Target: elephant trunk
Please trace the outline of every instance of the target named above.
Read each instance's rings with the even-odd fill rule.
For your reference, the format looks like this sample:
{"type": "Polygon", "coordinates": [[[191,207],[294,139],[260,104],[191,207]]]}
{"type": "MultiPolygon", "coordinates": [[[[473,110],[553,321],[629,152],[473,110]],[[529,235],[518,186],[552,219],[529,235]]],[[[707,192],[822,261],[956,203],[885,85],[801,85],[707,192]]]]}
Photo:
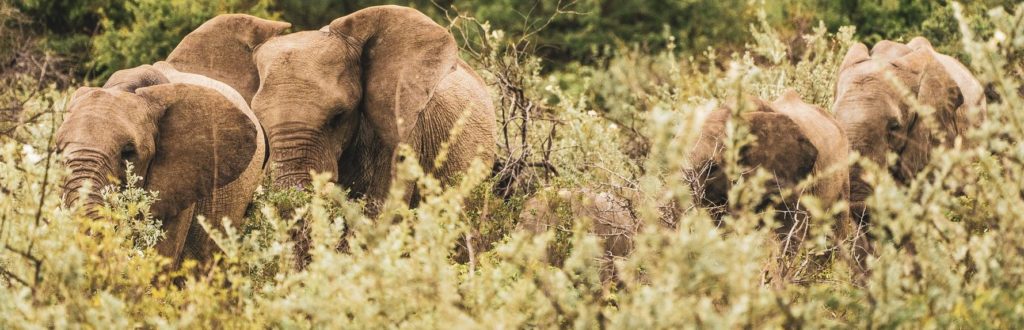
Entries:
{"type": "MultiPolygon", "coordinates": [[[[871,137],[885,136],[884,133],[875,132],[866,129],[865,125],[850,125],[847,131],[851,144],[851,149],[858,152],[866,160],[878,164],[886,164],[885,156],[888,150],[887,147],[888,143],[883,139],[874,139],[871,137]]],[[[850,186],[850,208],[851,216],[863,225],[869,223],[870,217],[867,210],[865,202],[868,197],[872,195],[874,190],[870,183],[865,180],[864,176],[866,169],[859,164],[854,164],[849,168],[850,186]]]]}
{"type": "Polygon", "coordinates": [[[108,177],[113,173],[112,169],[105,156],[97,152],[84,150],[69,153],[65,162],[70,171],[69,175],[64,184],[64,196],[63,201],[66,206],[72,206],[82,199],[87,215],[92,218],[98,218],[98,212],[96,207],[102,204],[102,198],[99,192],[102,188],[110,184],[108,177]],[[87,184],[91,186],[84,196],[80,195],[83,187],[87,184]]]}
{"type": "Polygon", "coordinates": [[[853,165],[850,170],[850,211],[853,218],[857,220],[859,224],[864,224],[868,222],[869,218],[866,208],[865,200],[873,193],[873,188],[862,178],[863,168],[858,165],[853,165]]]}
{"type": "Polygon", "coordinates": [[[311,173],[330,173],[332,182],[337,178],[337,157],[330,157],[335,154],[328,146],[328,138],[319,130],[292,125],[288,127],[275,127],[269,130],[269,136],[274,184],[275,188],[286,188],[291,187],[302,188],[310,185],[312,181],[311,173]]]}

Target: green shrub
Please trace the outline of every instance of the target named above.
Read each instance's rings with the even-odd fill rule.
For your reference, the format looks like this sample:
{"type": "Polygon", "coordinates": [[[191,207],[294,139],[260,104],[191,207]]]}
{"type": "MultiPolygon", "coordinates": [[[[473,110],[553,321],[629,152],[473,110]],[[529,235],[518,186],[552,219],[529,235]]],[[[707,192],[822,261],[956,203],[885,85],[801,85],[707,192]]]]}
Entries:
{"type": "MultiPolygon", "coordinates": [[[[926,169],[906,186],[896,184],[883,167],[867,171],[877,190],[867,202],[875,218],[876,253],[868,262],[871,274],[856,274],[839,253],[822,269],[803,266],[806,260],[844,247],[829,241],[830,205],[809,205],[814,229],[798,256],[780,256],[771,228],[772,213],[755,213],[751,202],[764,193],[764,171],[736,183],[730,192],[730,214],[719,223],[693,204],[684,174],[686,148],[696,139],[701,118],[725,99],[747,93],[769,98],[795,87],[810,102],[828,108],[837,62],[853,37],[853,30],[819,27],[807,35],[805,46],[793,49],[781,30],[757,23],[744,53],[720,57],[714,50],[695,57],[673,48],[649,55],[630,47],[610,55],[607,65],[574,67],[574,72],[542,74],[545,62],[512,47],[520,40],[478,25],[483,39],[470,39],[469,59],[493,89],[500,127],[511,127],[510,138],[499,137],[499,158],[505,163],[539,164],[522,189],[496,190],[507,177],[488,178],[491,169],[476,165],[448,189],[423,173],[407,148],[396,171],[398,179],[378,219],[366,218],[360,204],[320,174],[308,192],[260,190],[243,226],[212,235],[224,251],[214,267],[198,271],[190,264],[175,273],[160,270],[168,263],[149,247],[155,225],[145,222],[145,205],[155,197],[136,188],[112,193],[106,218],[93,222],[74,208],[58,208],[63,171],[50,143],[71,91],[49,86],[12,94],[36,120],[18,124],[12,134],[0,136],[0,327],[196,328],[687,328],[1016,328],[1024,324],[1019,304],[1024,298],[1023,224],[1024,158],[1018,143],[1024,136],[1020,73],[1024,41],[1024,4],[1012,11],[994,10],[985,18],[970,16],[970,8],[953,7],[962,47],[979,79],[1003,98],[989,104],[988,122],[968,134],[964,149],[936,149],[926,169]],[[601,281],[601,242],[576,223],[572,231],[533,237],[512,231],[522,201],[544,186],[628,190],[635,215],[645,223],[630,257],[615,262],[617,280],[601,281]],[[309,264],[297,270],[292,232],[300,225],[309,230],[309,264]],[[415,210],[401,203],[407,183],[415,184],[423,197],[415,210]],[[632,134],[642,135],[647,152],[634,156],[618,146],[629,143],[632,134]],[[563,247],[564,262],[556,266],[543,262],[549,246],[563,247]],[[975,34],[972,25],[983,19],[991,22],[991,34],[975,34]],[[664,224],[663,206],[680,205],[671,223],[664,224]],[[465,259],[464,241],[479,241],[465,259]],[[794,276],[778,277],[784,267],[794,276]]],[[[742,124],[729,129],[730,151],[750,142],[742,124]]],[[[735,175],[735,153],[726,155],[726,172],[735,175]]],[[[24,76],[19,86],[39,86],[38,82],[24,76]]]]}

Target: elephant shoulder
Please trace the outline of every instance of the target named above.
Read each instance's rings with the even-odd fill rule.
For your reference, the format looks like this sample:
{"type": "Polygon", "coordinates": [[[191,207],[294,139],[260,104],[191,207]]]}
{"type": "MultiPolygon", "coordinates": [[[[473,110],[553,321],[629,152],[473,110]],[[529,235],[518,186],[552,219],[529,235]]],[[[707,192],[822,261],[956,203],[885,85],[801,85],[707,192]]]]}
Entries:
{"type": "Polygon", "coordinates": [[[433,96],[420,116],[420,126],[438,126],[433,128],[427,127],[422,127],[423,130],[439,129],[448,129],[468,110],[468,117],[464,128],[475,132],[472,134],[494,134],[496,129],[494,108],[490,94],[484,82],[473,70],[460,60],[455,69],[441,80],[433,96]]]}

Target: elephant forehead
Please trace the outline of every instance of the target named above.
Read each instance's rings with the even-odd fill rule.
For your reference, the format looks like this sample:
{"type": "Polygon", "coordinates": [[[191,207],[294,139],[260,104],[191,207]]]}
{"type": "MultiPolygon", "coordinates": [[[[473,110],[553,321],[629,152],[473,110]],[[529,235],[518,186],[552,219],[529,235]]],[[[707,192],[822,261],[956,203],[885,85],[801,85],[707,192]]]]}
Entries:
{"type": "Polygon", "coordinates": [[[105,118],[125,118],[137,123],[145,121],[148,117],[147,109],[149,108],[149,104],[143,99],[135,94],[114,90],[98,89],[73,99],[69,107],[69,117],[92,115],[99,115],[100,117],[95,119],[101,121],[105,118]]]}
{"type": "Polygon", "coordinates": [[[70,114],[58,130],[57,135],[57,144],[62,147],[68,144],[79,144],[89,146],[107,151],[114,151],[113,149],[120,148],[120,144],[130,140],[135,141],[140,139],[136,124],[123,116],[105,114],[96,112],[70,114]]]}
{"type": "Polygon", "coordinates": [[[332,57],[337,58],[341,55],[338,51],[345,48],[345,44],[339,38],[333,37],[328,33],[317,31],[304,31],[274,38],[261,45],[256,51],[256,60],[261,64],[265,64],[269,61],[290,61],[306,59],[313,59],[325,57],[332,57]]]}

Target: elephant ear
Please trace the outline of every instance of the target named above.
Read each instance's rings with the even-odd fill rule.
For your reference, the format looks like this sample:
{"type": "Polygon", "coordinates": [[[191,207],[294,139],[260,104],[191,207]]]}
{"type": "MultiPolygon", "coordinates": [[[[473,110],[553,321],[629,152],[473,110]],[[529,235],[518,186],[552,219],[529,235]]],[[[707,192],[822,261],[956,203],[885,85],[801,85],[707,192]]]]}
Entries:
{"type": "Polygon", "coordinates": [[[912,51],[912,49],[906,45],[888,40],[883,40],[876,44],[871,50],[871,56],[873,59],[890,60],[904,56],[912,51]]]}
{"type": "Polygon", "coordinates": [[[807,137],[799,125],[788,116],[783,113],[758,111],[744,114],[744,118],[748,121],[751,133],[757,137],[756,146],[745,146],[741,153],[745,165],[761,167],[775,175],[779,185],[785,188],[794,186],[811,173],[818,158],[818,150],[807,137]]]}
{"type": "Polygon", "coordinates": [[[844,58],[840,67],[839,72],[841,73],[847,69],[857,64],[870,60],[869,52],[866,46],[862,43],[856,43],[851,46],[844,58]]]}
{"type": "Polygon", "coordinates": [[[936,58],[931,48],[923,47],[894,61],[893,65],[910,73],[908,85],[916,95],[917,102],[934,108],[934,121],[939,127],[930,127],[926,125],[929,121],[919,118],[921,113],[911,110],[904,114],[907,118],[905,131],[906,139],[895,168],[891,169],[897,179],[905,181],[909,180],[926,165],[930,157],[930,147],[941,144],[952,145],[956,138],[964,133],[968,125],[965,112],[957,111],[963,103],[963,95],[956,82],[936,58]],[[937,131],[939,135],[932,134],[937,131]]]}
{"type": "Polygon", "coordinates": [[[221,187],[237,179],[246,169],[257,148],[257,127],[244,112],[217,91],[202,86],[180,83],[173,83],[137,89],[138,94],[150,102],[158,128],[155,154],[151,162],[145,182],[146,189],[159,192],[159,200],[153,206],[155,213],[167,216],[177,210],[185,209],[190,204],[213,193],[214,189],[221,187]]]}
{"type": "Polygon", "coordinates": [[[120,70],[114,73],[102,87],[106,89],[113,89],[133,93],[139,88],[162,84],[170,83],[167,77],[157,69],[150,65],[142,65],[135,68],[120,70]]]}
{"type": "Polygon", "coordinates": [[[935,111],[935,119],[939,126],[938,129],[946,134],[946,143],[952,143],[953,139],[965,132],[967,127],[966,114],[959,110],[964,102],[964,96],[956,81],[938,60],[935,53],[929,48],[922,48],[892,62],[897,68],[904,69],[912,73],[911,77],[917,81],[911,81],[909,85],[916,93],[917,100],[922,104],[931,106],[935,111]]]}
{"type": "Polygon", "coordinates": [[[253,57],[254,49],[270,38],[279,34],[292,25],[289,23],[264,19],[244,14],[223,14],[210,19],[185,37],[170,54],[166,61],[173,65],[179,71],[203,75],[223,82],[238,91],[247,102],[251,102],[253,96],[259,88],[259,76],[253,57]]]}
{"type": "Polygon", "coordinates": [[[453,71],[458,60],[456,43],[449,31],[415,9],[397,6],[378,6],[366,8],[335,20],[328,26],[331,33],[338,35],[360,52],[360,59],[363,72],[363,93],[362,107],[385,147],[393,147],[402,141],[416,123],[416,118],[433,96],[434,91],[444,76],[453,71]]]}

